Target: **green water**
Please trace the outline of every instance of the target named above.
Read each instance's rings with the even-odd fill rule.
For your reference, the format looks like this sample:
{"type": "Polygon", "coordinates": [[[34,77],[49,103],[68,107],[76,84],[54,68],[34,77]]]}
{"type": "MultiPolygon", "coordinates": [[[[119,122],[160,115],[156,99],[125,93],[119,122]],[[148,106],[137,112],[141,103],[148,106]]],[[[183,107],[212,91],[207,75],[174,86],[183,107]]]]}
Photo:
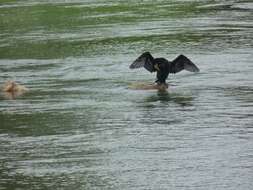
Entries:
{"type": "Polygon", "coordinates": [[[253,183],[253,53],[253,3],[249,0],[207,1],[181,0],[138,1],[94,0],[36,0],[1,0],[0,5],[0,82],[1,86],[6,80],[14,80],[29,88],[29,92],[15,99],[7,98],[3,92],[0,96],[0,190],[5,189],[134,189],[232,189],[241,190],[252,189],[253,183]],[[144,69],[130,70],[129,66],[143,51],[150,51],[154,57],[165,57],[172,61],[178,54],[183,54],[190,58],[200,69],[200,73],[181,72],[168,78],[169,88],[168,92],[158,92],[154,90],[139,90],[128,88],[133,84],[155,82],[155,76],[144,69]]]}

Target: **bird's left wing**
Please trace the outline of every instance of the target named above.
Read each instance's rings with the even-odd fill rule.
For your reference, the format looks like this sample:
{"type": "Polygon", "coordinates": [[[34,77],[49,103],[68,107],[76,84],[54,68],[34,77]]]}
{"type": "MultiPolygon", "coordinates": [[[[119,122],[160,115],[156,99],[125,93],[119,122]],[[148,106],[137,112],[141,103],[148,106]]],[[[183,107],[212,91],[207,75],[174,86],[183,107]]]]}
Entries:
{"type": "Polygon", "coordinates": [[[154,59],[150,53],[148,52],[143,53],[141,56],[140,56],[130,65],[130,69],[140,68],[143,67],[149,71],[149,72],[153,72],[155,71],[154,66],[152,60],[154,59]]]}
{"type": "Polygon", "coordinates": [[[170,72],[172,73],[176,73],[181,71],[185,69],[186,70],[192,72],[199,72],[199,68],[189,59],[187,57],[183,55],[179,55],[176,59],[171,62],[171,68],[170,72]]]}

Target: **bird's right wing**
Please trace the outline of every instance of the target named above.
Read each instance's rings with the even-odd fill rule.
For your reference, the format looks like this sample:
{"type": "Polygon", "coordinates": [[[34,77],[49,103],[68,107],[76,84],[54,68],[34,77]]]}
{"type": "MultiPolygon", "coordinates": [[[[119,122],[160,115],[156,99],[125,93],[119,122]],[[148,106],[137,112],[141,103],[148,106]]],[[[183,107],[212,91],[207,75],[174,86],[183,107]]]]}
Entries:
{"type": "Polygon", "coordinates": [[[154,58],[152,56],[149,52],[146,52],[144,53],[140,56],[130,65],[130,69],[140,68],[143,67],[149,71],[150,72],[154,72],[155,70],[154,66],[152,61],[153,61],[154,58]]]}

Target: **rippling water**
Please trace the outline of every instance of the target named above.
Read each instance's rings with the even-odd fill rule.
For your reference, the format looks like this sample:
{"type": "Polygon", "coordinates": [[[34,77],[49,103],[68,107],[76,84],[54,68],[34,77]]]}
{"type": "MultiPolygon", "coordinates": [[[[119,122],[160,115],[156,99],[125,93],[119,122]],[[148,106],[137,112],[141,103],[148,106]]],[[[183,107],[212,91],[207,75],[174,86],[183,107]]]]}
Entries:
{"type": "Polygon", "coordinates": [[[74,0],[29,0],[25,1],[3,0],[0,5],[0,83],[10,80],[19,81],[31,90],[17,99],[9,99],[2,93],[0,98],[0,189],[162,189],[239,189],[243,190],[252,189],[253,183],[253,46],[253,4],[250,0],[206,1],[183,0],[159,1],[74,0]],[[170,86],[168,92],[158,92],[154,90],[135,90],[128,87],[135,82],[150,83],[155,80],[155,76],[143,70],[128,70],[129,64],[144,51],[150,51],[156,57],[165,57],[172,61],[178,54],[186,54],[202,71],[196,75],[185,71],[175,75],[170,75],[168,81],[170,86]]]}

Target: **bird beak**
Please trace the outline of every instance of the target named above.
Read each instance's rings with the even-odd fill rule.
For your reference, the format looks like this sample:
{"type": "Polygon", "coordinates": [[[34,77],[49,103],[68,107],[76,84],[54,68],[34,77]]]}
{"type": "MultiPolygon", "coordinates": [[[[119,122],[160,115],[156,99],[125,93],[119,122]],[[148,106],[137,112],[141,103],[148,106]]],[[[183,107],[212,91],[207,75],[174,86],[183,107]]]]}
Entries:
{"type": "Polygon", "coordinates": [[[154,68],[158,71],[160,71],[160,69],[157,63],[156,65],[155,63],[154,68]]]}

